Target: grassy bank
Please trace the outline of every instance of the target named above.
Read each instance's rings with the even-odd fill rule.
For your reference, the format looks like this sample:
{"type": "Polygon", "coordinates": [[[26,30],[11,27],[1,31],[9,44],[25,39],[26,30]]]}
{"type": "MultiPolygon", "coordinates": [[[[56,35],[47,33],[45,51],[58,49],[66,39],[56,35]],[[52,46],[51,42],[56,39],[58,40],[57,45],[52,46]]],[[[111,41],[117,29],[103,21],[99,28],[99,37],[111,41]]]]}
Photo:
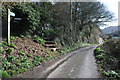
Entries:
{"type": "Polygon", "coordinates": [[[11,39],[11,44],[6,43],[8,42],[2,41],[0,44],[0,62],[1,60],[0,65],[0,76],[4,78],[11,77],[26,71],[33,67],[41,65],[43,62],[53,59],[62,55],[66,54],[71,51],[74,50],[75,50],[82,47],[89,46],[91,45],[86,43],[82,43],[74,44],[76,45],[69,47],[71,46],[67,46],[60,49],[62,50],[56,51],[52,51],[48,49],[50,48],[46,48],[42,45],[45,43],[45,39],[44,41],[43,39],[38,37],[39,36],[35,36],[31,38],[25,37],[26,36],[16,37],[12,36],[11,39]]]}
{"type": "Polygon", "coordinates": [[[96,62],[98,65],[99,71],[101,75],[101,77],[106,78],[110,78],[119,80],[120,76],[120,57],[119,59],[120,55],[120,40],[114,39],[115,40],[111,40],[106,42],[102,45],[101,45],[95,49],[94,53],[96,54],[94,54],[97,61],[96,62]]]}

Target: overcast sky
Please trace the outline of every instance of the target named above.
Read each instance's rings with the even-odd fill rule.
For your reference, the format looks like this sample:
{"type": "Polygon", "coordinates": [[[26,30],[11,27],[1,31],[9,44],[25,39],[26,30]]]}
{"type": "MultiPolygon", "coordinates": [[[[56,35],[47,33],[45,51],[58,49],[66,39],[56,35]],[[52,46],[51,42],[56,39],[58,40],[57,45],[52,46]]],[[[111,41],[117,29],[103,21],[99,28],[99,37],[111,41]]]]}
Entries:
{"type": "MultiPolygon", "coordinates": [[[[118,18],[118,3],[120,0],[97,0],[103,3],[107,8],[109,11],[113,12],[115,17],[118,18]]],[[[118,20],[116,20],[116,21],[108,23],[107,22],[108,26],[101,27],[101,29],[106,27],[113,26],[117,26],[118,24],[118,20]]]]}

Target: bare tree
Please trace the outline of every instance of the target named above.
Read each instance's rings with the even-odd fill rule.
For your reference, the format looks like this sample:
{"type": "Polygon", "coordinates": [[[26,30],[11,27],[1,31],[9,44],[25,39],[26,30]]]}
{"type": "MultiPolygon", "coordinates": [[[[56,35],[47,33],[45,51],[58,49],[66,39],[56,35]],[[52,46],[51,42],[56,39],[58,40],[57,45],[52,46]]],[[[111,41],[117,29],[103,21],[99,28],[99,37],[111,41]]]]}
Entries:
{"type": "Polygon", "coordinates": [[[71,42],[75,42],[78,41],[79,37],[80,35],[81,37],[80,31],[81,33],[84,27],[88,27],[89,31],[88,37],[89,35],[90,37],[91,29],[94,27],[92,26],[97,27],[99,27],[99,25],[103,25],[104,22],[109,22],[113,20],[113,16],[112,13],[105,8],[104,5],[99,2],[61,2],[59,3],[55,3],[57,4],[53,5],[52,10],[54,14],[54,17],[57,23],[57,26],[56,24],[54,25],[56,29],[57,33],[59,32],[59,34],[58,35],[65,39],[65,41],[67,37],[67,40],[71,42]]]}
{"type": "Polygon", "coordinates": [[[82,28],[84,25],[95,24],[99,24],[97,25],[102,24],[105,22],[109,22],[113,20],[113,16],[111,12],[107,10],[106,9],[103,4],[102,4],[99,2],[79,2],[76,4],[75,2],[74,6],[75,4],[75,12],[77,9],[77,15],[76,20],[77,18],[77,22],[80,26],[79,29],[82,30],[82,28]]]}

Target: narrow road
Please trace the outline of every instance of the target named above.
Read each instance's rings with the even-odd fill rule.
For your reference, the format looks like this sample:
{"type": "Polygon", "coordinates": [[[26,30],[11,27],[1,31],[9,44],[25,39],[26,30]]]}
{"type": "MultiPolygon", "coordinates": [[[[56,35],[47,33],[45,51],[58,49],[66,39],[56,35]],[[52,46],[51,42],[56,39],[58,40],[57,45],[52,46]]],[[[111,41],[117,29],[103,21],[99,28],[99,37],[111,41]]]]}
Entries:
{"type": "Polygon", "coordinates": [[[93,49],[94,51],[95,47],[88,47],[84,48],[74,51],[74,54],[76,54],[71,57],[57,68],[46,77],[48,78],[99,78],[99,75],[97,71],[97,68],[93,54],[93,49]]]}

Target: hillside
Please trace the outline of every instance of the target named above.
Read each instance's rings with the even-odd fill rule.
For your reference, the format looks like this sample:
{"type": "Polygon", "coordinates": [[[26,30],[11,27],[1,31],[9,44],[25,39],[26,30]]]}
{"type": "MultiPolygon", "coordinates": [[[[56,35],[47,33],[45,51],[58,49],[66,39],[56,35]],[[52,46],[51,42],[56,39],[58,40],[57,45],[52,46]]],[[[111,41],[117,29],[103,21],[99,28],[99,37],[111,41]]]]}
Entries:
{"type": "Polygon", "coordinates": [[[82,47],[88,46],[91,44],[85,44],[83,43],[73,45],[75,46],[69,47],[69,46],[62,48],[61,46],[61,49],[56,51],[52,50],[50,49],[52,48],[44,47],[46,46],[44,45],[49,43],[45,41],[41,38],[37,36],[37,39],[28,37],[18,37],[12,36],[11,38],[11,42],[10,44],[5,41],[0,42],[0,77],[4,78],[16,76],[17,75],[24,72],[36,67],[48,61],[53,60],[73,50],[75,50],[82,47]]]}
{"type": "Polygon", "coordinates": [[[118,26],[111,26],[104,29],[101,29],[102,33],[102,35],[111,34],[118,34],[118,26]]]}
{"type": "Polygon", "coordinates": [[[27,37],[12,37],[11,42],[11,44],[6,43],[5,41],[2,41],[2,43],[0,43],[0,62],[1,60],[0,65],[0,77],[7,78],[5,77],[10,77],[14,75],[19,74],[26,71],[31,68],[39,65],[42,64],[42,63],[54,58],[59,56],[61,55],[58,51],[54,51],[54,52],[49,49],[50,48],[46,48],[41,44],[39,43],[34,41],[34,40],[27,37]]]}

